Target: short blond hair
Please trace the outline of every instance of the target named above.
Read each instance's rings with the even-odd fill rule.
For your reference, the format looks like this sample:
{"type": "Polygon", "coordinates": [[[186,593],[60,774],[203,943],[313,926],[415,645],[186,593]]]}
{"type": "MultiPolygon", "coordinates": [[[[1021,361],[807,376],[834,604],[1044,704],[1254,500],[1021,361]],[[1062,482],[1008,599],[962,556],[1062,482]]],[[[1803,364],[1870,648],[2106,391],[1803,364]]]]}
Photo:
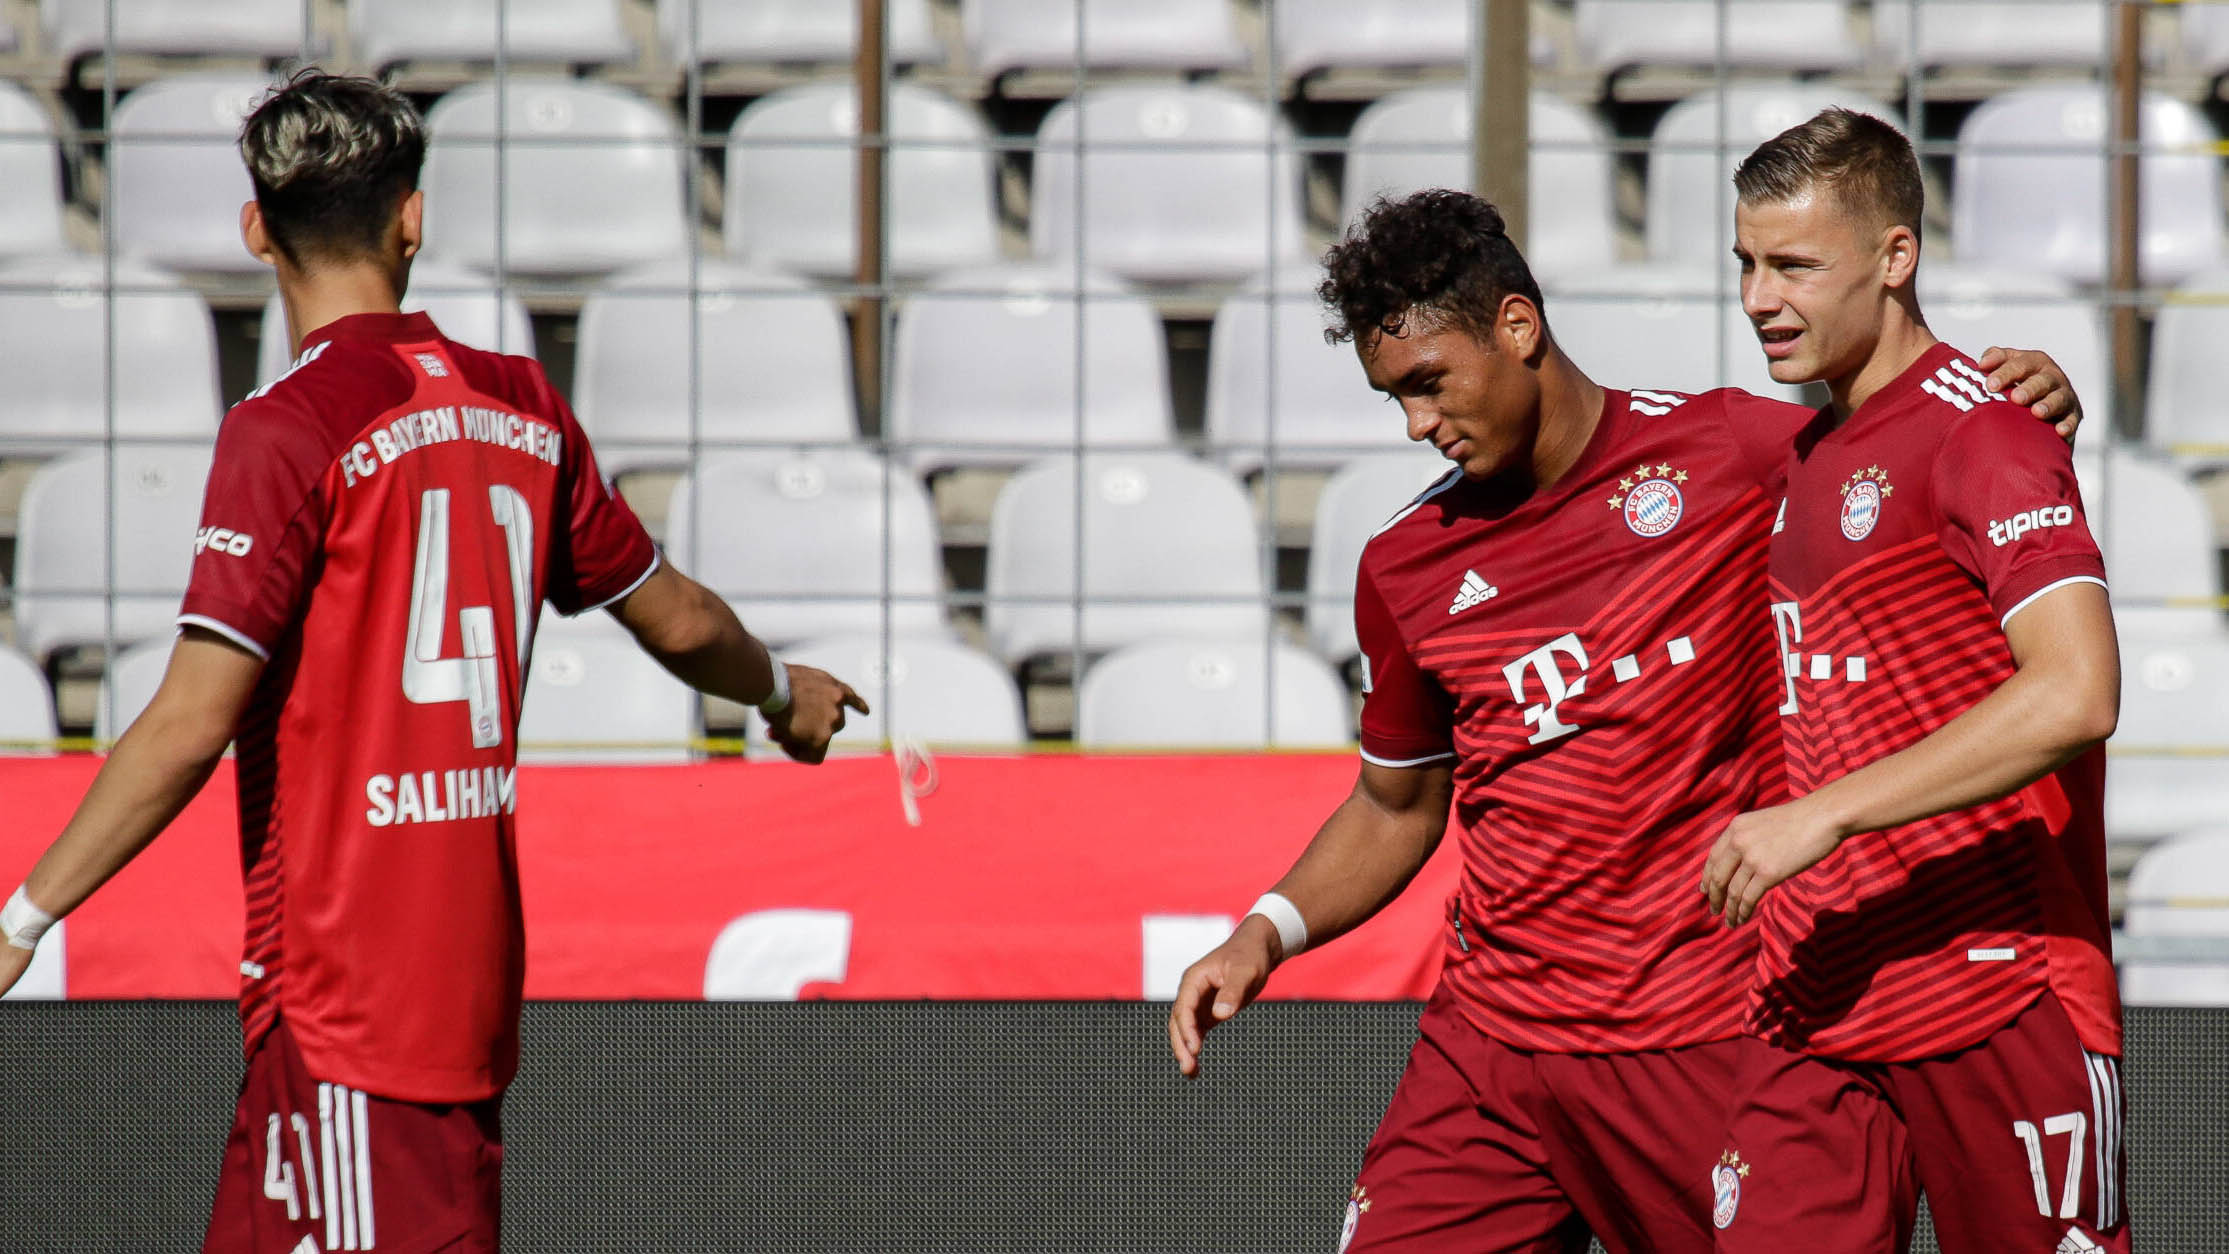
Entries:
{"type": "Polygon", "coordinates": [[[1924,207],[1924,189],[1918,159],[1909,141],[1895,127],[1878,117],[1839,107],[1832,107],[1760,144],[1739,166],[1733,178],[1741,204],[1783,204],[1815,191],[1826,190],[1847,213],[1883,226],[1902,225],[1919,235],[1924,207]]]}

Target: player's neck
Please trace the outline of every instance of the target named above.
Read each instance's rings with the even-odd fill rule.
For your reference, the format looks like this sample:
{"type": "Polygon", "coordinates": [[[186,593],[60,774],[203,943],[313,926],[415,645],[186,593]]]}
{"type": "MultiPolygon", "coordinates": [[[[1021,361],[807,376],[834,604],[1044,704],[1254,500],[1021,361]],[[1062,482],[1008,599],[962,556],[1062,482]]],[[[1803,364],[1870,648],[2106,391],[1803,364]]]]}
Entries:
{"type": "Polygon", "coordinates": [[[342,318],[365,313],[391,314],[400,313],[399,291],[391,270],[372,262],[322,266],[313,271],[281,272],[279,286],[294,354],[299,355],[306,336],[342,318]]]}
{"type": "Polygon", "coordinates": [[[1868,400],[1896,379],[1938,342],[1914,310],[1907,310],[1903,304],[1892,302],[1887,309],[1881,335],[1862,366],[1844,377],[1828,381],[1837,423],[1845,421],[1868,400]]]}
{"type": "Polygon", "coordinates": [[[1532,459],[1532,476],[1535,486],[1545,489],[1554,485],[1579,462],[1600,423],[1605,392],[1552,343],[1541,369],[1540,421],[1532,459]]]}

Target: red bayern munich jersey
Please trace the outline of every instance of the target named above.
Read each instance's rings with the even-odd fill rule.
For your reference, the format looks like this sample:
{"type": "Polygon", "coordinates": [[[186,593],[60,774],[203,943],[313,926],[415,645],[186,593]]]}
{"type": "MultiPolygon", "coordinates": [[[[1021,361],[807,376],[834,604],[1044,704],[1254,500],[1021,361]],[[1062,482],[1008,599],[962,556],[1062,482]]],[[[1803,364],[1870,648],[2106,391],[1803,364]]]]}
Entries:
{"type": "Polygon", "coordinates": [[[1399,767],[1452,759],[1462,866],[1443,979],[1482,1032],[1515,1048],[1560,1052],[1634,1051],[1698,1044],[1738,1036],[1755,950],[1749,930],[1729,930],[1708,913],[1696,887],[1711,843],[1735,814],[1785,797],[1774,711],[1779,695],[1766,589],[1766,549],[1789,442],[1809,411],[1727,389],[1698,395],[1607,391],[1601,420],[1579,462],[1552,488],[1523,497],[1452,472],[1368,542],[1358,578],[1356,621],[1366,670],[1361,742],[1366,760],[1399,767]]]}
{"type": "MultiPolygon", "coordinates": [[[[1798,795],[1915,743],[1979,702],[2016,671],[2001,625],[2039,595],[2074,581],[2105,582],[2100,553],[2086,526],[2069,451],[2048,426],[1986,388],[1984,371],[1950,347],[1939,343],[1838,427],[1826,410],[1799,436],[1788,471],[1785,525],[1772,542],[1771,575],[1786,678],[1782,721],[1791,790],[1798,795]]],[[[2102,813],[2104,753],[2096,748],[2018,794],[1970,809],[1851,839],[1821,863],[1766,895],[1758,915],[1762,938],[1752,1029],[1791,1048],[1852,1061],[1902,1061],[1941,1055],[1977,1042],[2011,1021],[2047,987],[2057,994],[2088,1050],[2120,1053],[2120,1012],[2110,953],[2102,813]]]]}
{"type": "Polygon", "coordinates": [[[572,613],[624,596],[656,567],[656,550],[640,523],[602,478],[576,420],[532,360],[480,352],[444,338],[424,314],[345,317],[313,333],[289,373],[231,410],[220,429],[181,624],[207,627],[255,651],[268,662],[238,732],[236,767],[248,912],[240,1009],[249,1051],[283,1014],[313,1075],[394,1099],[441,1103],[479,1100],[500,1092],[515,1072],[524,951],[514,834],[516,734],[524,662],[543,600],[572,613]]]}

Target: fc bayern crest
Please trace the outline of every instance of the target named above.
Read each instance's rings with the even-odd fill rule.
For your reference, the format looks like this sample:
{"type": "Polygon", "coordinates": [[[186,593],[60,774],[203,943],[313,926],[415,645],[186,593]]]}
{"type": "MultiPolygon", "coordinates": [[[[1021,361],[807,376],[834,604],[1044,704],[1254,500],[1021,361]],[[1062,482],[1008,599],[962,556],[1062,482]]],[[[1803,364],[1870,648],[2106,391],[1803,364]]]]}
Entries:
{"type": "Polygon", "coordinates": [[[1354,1238],[1362,1215],[1370,1208],[1370,1201],[1363,1186],[1358,1184],[1350,1191],[1350,1199],[1345,1212],[1336,1254],[1345,1254],[1354,1238]]]}
{"type": "Polygon", "coordinates": [[[1645,538],[1659,537],[1673,529],[1684,514],[1684,499],[1679,484],[1687,482],[1688,474],[1667,464],[1652,466],[1644,464],[1619,482],[1619,492],[1608,499],[1611,508],[1623,510],[1626,523],[1633,532],[1645,538]]]}
{"type": "Polygon", "coordinates": [[[1871,534],[1880,520],[1886,500],[1894,491],[1885,472],[1876,465],[1854,473],[1841,489],[1843,501],[1840,513],[1841,532],[1851,541],[1861,541],[1871,534]]]}
{"type": "Polygon", "coordinates": [[[1743,1181],[1751,1170],[1736,1151],[1727,1151],[1711,1171],[1714,1199],[1712,1216],[1714,1225],[1720,1229],[1727,1229],[1736,1217],[1740,1201],[1743,1181]]]}

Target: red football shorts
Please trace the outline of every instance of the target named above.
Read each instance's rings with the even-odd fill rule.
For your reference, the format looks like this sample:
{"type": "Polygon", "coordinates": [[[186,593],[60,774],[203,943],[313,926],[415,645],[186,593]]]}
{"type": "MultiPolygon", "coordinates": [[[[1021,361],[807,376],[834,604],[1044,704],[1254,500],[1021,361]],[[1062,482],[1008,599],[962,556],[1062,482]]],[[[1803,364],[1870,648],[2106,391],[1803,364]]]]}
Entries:
{"type": "Polygon", "coordinates": [[[1725,1113],[1744,1041],[1626,1054],[1556,1054],[1521,1051],[1492,1041],[1464,1020],[1443,987],[1421,1017],[1418,1042],[1365,1158],[1347,1210],[1340,1249],[1353,1254],[1404,1251],[1527,1254],[1586,1250],[1590,1230],[1612,1254],[1708,1252],[1711,1248],[1709,1169],[1722,1148],[1725,1113]]]}
{"type": "Polygon", "coordinates": [[[382,1254],[491,1254],[499,1248],[501,1146],[498,1099],[459,1105],[422,1105],[385,1099],[311,1077],[282,1019],[248,1059],[203,1254],[327,1254],[334,1251],[376,1251],[382,1254]]]}
{"type": "Polygon", "coordinates": [[[1813,1058],[1752,1041],[1745,1056],[1722,1162],[1716,1166],[1718,1249],[1728,1254],[1801,1248],[1808,1254],[1899,1252],[1908,1247],[1920,1190],[1924,1190],[1940,1247],[1947,1254],[2011,1250],[2127,1254],[2131,1245],[2124,1198],[2123,1102],[2118,1059],[2086,1052],[2056,997],[2047,992],[2009,1024],[1974,1046],[1948,1055],[1906,1063],[1855,1063],[1813,1058]]]}

